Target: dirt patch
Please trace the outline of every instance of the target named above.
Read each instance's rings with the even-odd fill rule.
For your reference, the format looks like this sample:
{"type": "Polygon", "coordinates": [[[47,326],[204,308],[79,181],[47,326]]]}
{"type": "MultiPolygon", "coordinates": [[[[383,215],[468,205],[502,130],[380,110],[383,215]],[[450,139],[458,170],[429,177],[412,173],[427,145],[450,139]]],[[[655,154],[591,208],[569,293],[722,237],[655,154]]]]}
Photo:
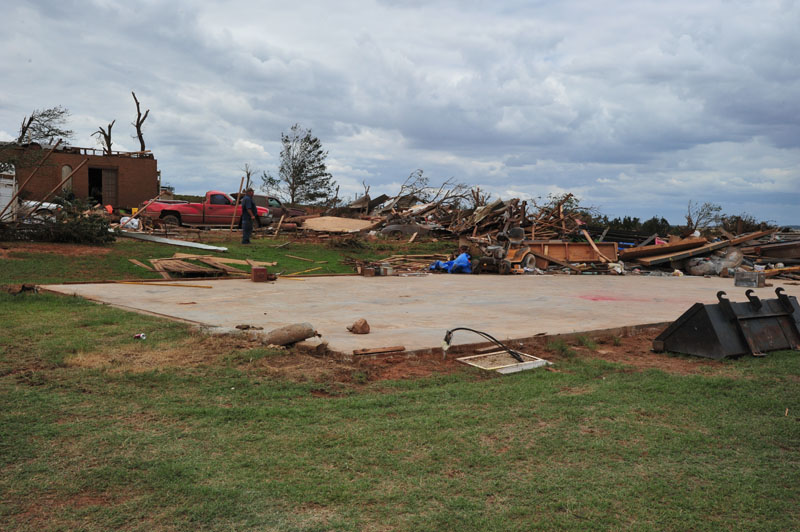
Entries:
{"type": "Polygon", "coordinates": [[[62,519],[64,512],[69,509],[80,509],[90,507],[109,507],[123,503],[129,499],[128,497],[120,497],[91,492],[83,492],[61,498],[52,496],[37,498],[36,503],[30,505],[20,513],[14,516],[18,523],[24,523],[32,528],[48,528],[54,523],[58,523],[68,529],[78,529],[80,523],[62,519]]]}
{"type": "Polygon", "coordinates": [[[77,244],[55,243],[13,242],[0,243],[0,258],[5,259],[15,259],[14,254],[25,253],[41,253],[56,254],[64,256],[95,256],[106,255],[111,251],[112,247],[81,245],[77,244]]]}
{"type": "MultiPolygon", "coordinates": [[[[143,372],[166,368],[188,368],[219,365],[232,365],[249,372],[287,379],[298,382],[337,383],[358,385],[376,381],[420,378],[466,370],[467,366],[455,361],[457,357],[473,353],[448,353],[447,357],[442,357],[441,353],[423,354],[397,354],[370,356],[359,356],[345,359],[306,353],[285,349],[267,349],[256,339],[243,335],[199,335],[169,347],[150,347],[144,342],[119,348],[78,354],[68,359],[67,364],[74,367],[99,368],[114,372],[143,372]]],[[[562,339],[570,348],[569,353],[549,351],[546,338],[515,347],[528,354],[540,357],[552,362],[556,365],[546,368],[557,371],[558,363],[575,357],[600,359],[629,366],[629,371],[659,370],[680,375],[724,372],[725,368],[718,362],[710,359],[675,356],[650,352],[652,342],[660,330],[648,330],[634,336],[596,338],[597,348],[586,347],[577,339],[562,339]]],[[[584,389],[565,389],[563,394],[582,394],[584,389]]],[[[320,396],[330,396],[330,391],[323,387],[319,391],[320,396]]],[[[486,371],[486,376],[495,375],[486,371]]]]}
{"type": "Polygon", "coordinates": [[[85,353],[79,353],[67,359],[65,364],[75,367],[107,369],[116,372],[142,372],[171,367],[196,367],[214,364],[233,349],[245,349],[250,347],[244,339],[232,340],[225,336],[199,336],[190,338],[173,347],[149,346],[144,342],[113,349],[107,349],[85,353]]]}
{"type": "MultiPolygon", "coordinates": [[[[653,341],[663,329],[657,328],[649,328],[629,336],[599,336],[592,339],[597,345],[592,349],[582,344],[578,337],[563,339],[573,352],[571,356],[600,359],[629,366],[638,371],[656,369],[670,373],[684,375],[725,371],[718,361],[699,357],[677,356],[651,352],[653,341]]],[[[546,359],[554,363],[569,358],[569,355],[560,354],[547,350],[548,339],[543,339],[536,343],[529,343],[520,348],[523,352],[546,359]]]]}

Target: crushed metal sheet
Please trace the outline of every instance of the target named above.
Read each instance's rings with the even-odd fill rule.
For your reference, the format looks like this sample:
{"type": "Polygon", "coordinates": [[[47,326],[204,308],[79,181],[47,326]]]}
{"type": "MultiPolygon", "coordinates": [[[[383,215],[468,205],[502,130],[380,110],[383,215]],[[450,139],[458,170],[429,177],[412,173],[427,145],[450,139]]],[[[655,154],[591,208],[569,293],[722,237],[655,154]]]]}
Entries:
{"type": "Polygon", "coordinates": [[[170,239],[149,234],[132,232],[120,230],[118,235],[125,237],[137,239],[146,241],[171,245],[186,247],[211,251],[216,251],[225,252],[228,248],[224,247],[214,246],[198,243],[180,240],[170,239]]]}

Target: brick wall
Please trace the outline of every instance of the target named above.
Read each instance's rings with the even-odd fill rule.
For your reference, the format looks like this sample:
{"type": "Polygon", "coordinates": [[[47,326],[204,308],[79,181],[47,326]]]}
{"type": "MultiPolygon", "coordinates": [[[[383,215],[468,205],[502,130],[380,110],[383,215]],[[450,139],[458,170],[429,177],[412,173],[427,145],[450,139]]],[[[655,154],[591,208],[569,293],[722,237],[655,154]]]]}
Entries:
{"type": "MultiPolygon", "coordinates": [[[[69,148],[65,151],[58,150],[52,154],[25,188],[24,198],[39,200],[56,186],[67,175],[65,165],[74,170],[86,159],[89,161],[72,176],[72,191],[77,197],[88,198],[90,194],[90,174],[96,179],[105,172],[105,177],[99,180],[109,186],[109,180],[116,171],[116,190],[105,190],[116,197],[112,197],[104,193],[103,204],[111,204],[115,208],[131,209],[156,196],[159,192],[159,182],[156,158],[149,157],[133,157],[125,155],[87,155],[77,148],[69,148]]],[[[20,185],[29,177],[34,168],[17,168],[17,181],[20,185]]],[[[33,150],[42,149],[32,144],[28,149],[33,150]]],[[[42,155],[47,154],[44,148],[42,155]]]]}

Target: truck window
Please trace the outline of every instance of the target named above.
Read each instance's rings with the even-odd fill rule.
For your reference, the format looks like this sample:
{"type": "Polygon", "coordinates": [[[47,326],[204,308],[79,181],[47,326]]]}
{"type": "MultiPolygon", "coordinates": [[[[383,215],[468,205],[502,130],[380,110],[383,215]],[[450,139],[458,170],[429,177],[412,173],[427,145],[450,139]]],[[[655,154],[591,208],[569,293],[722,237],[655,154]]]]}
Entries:
{"type": "Polygon", "coordinates": [[[221,194],[212,194],[210,198],[210,204],[219,205],[228,205],[231,203],[230,202],[227,197],[221,194]]]}
{"type": "Polygon", "coordinates": [[[281,207],[281,203],[276,199],[272,198],[269,198],[269,207],[281,207]]]}

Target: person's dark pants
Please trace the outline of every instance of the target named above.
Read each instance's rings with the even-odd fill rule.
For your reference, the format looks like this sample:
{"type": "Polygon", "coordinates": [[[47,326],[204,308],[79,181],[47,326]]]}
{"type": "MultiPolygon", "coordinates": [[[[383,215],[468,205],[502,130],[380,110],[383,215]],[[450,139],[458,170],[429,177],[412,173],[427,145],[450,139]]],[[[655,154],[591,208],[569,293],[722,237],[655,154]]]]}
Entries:
{"type": "Polygon", "coordinates": [[[242,225],[242,239],[241,244],[250,244],[250,237],[252,233],[253,227],[252,219],[248,217],[247,219],[243,217],[241,225],[242,225]]]}

